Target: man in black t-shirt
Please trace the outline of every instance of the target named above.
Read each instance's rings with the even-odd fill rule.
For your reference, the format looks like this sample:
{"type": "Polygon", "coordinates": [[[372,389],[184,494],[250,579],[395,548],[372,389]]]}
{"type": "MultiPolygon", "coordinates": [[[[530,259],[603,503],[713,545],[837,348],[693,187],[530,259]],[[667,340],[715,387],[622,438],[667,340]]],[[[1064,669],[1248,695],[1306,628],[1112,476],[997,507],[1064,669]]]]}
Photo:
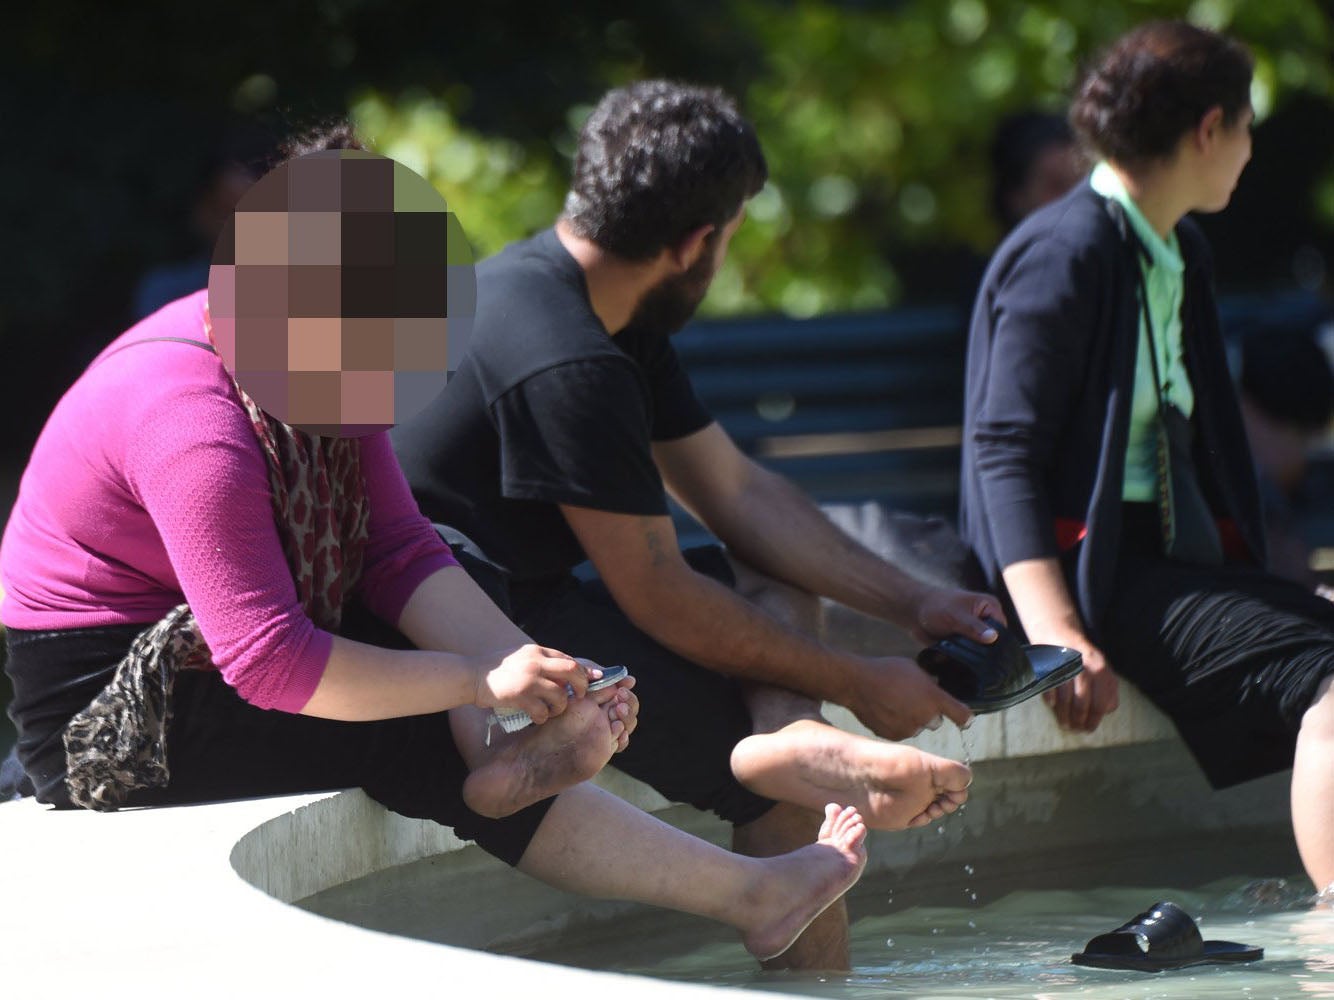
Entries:
{"type": "MultiPolygon", "coordinates": [[[[807,837],[826,801],[856,804],[871,826],[894,830],[929,823],[963,803],[970,774],[962,764],[830,727],[819,715],[820,699],[845,705],[879,736],[900,740],[946,717],[962,725],[970,714],[907,658],[859,656],[829,648],[816,638],[819,594],[910,627],[922,638],[964,633],[988,642],[995,636],[980,618],[1001,613],[992,596],[929,587],[896,570],[835,528],[800,490],[743,456],[699,402],[668,338],[693,315],[742,220],[743,205],[766,181],[766,166],[753,130],[722,92],[658,81],[613,91],[602,100],[581,133],[571,192],[556,227],[507,249],[478,267],[476,315],[467,354],[445,392],[425,412],[393,431],[394,446],[425,514],[466,534],[509,578],[513,617],[535,640],[608,665],[625,663],[638,680],[640,726],[616,765],[674,799],[713,810],[734,824],[737,850],[771,855],[807,837]],[[680,552],[668,510],[668,490],[727,546],[680,552]],[[570,571],[588,558],[601,579],[580,583],[570,571]]],[[[782,964],[807,967],[847,966],[846,913],[835,906],[785,955],[782,964]]]]}

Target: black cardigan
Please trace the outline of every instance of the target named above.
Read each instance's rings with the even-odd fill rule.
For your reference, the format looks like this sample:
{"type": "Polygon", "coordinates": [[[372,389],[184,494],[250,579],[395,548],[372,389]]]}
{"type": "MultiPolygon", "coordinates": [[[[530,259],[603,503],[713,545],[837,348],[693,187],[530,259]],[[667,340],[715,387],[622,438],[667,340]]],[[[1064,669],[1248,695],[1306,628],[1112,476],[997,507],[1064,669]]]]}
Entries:
{"type": "MultiPolygon", "coordinates": [[[[972,315],[967,360],[961,492],[961,533],[977,554],[991,586],[1003,593],[1001,569],[1021,560],[1059,556],[1084,624],[1096,642],[1099,622],[1111,596],[1121,527],[1124,468],[1139,330],[1137,251],[1105,199],[1086,183],[1029,218],[1001,245],[988,266],[972,315]]],[[[1221,340],[1207,243],[1193,222],[1184,219],[1176,228],[1185,264],[1182,314],[1185,361],[1195,395],[1196,465],[1230,559],[1263,564],[1265,546],[1258,486],[1221,340]]]]}

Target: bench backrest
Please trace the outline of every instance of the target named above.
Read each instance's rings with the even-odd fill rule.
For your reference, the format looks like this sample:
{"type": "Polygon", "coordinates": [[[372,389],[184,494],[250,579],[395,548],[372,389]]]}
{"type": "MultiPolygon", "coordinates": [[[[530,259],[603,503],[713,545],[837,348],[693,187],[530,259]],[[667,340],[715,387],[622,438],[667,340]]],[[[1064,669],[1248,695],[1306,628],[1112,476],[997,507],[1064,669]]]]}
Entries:
{"type": "MultiPolygon", "coordinates": [[[[824,316],[803,320],[769,317],[698,321],[673,338],[700,397],[743,450],[786,475],[822,503],[881,500],[892,509],[956,517],[967,316],[961,307],[916,307],[881,312],[824,316]]],[[[1310,294],[1230,296],[1221,303],[1224,328],[1231,338],[1247,331],[1306,323],[1319,304],[1310,294]]]]}

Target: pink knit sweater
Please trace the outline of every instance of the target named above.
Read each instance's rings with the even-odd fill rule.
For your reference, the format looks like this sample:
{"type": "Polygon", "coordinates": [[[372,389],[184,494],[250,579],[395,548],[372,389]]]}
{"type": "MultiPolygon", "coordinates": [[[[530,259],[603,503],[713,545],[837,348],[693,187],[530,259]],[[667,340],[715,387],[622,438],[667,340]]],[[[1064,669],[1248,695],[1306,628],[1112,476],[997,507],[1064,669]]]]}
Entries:
{"type": "MultiPolygon", "coordinates": [[[[311,697],[328,662],[333,636],[315,627],[299,604],[273,516],[266,465],[257,438],[218,357],[190,344],[160,342],[134,347],[89,367],[57,404],[35,446],[0,547],[0,578],[5,592],[0,620],[16,630],[57,630],[155,621],[183,600],[191,606],[221,674],[247,701],[261,707],[298,712],[311,697]]],[[[434,571],[457,563],[413,501],[385,433],[362,438],[362,465],[370,506],[369,539],[358,594],[372,613],[395,624],[412,593],[434,571]]],[[[164,307],[116,340],[104,354],[127,342],[165,336],[204,340],[203,315],[207,295],[202,291],[164,307]]]]}

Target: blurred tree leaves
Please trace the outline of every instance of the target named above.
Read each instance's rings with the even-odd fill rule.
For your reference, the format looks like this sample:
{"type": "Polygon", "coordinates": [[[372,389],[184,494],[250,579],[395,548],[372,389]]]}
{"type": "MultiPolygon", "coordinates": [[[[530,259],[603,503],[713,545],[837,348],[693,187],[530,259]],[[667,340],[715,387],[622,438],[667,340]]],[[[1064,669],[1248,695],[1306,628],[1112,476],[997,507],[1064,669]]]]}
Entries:
{"type": "MultiPolygon", "coordinates": [[[[1254,100],[1262,119],[1297,94],[1334,98],[1334,34],[1328,9],[1311,0],[1091,3],[1081,0],[909,0],[888,11],[869,5],[855,10],[812,2],[777,4],[760,0],[739,0],[737,8],[768,56],[764,72],[747,88],[746,101],[772,160],[773,184],[786,211],[770,224],[758,221],[736,255],[741,287],[723,307],[775,307],[798,313],[894,302],[895,285],[876,264],[884,259],[896,263],[905,280],[915,253],[927,246],[955,244],[983,253],[999,235],[987,210],[987,150],[994,125],[1005,113],[1036,106],[1061,112],[1082,64],[1117,35],[1149,17],[1186,17],[1233,33],[1251,45],[1258,59],[1254,100]],[[842,195],[832,203],[825,195],[833,185],[842,195]]],[[[1318,217],[1328,237],[1334,216],[1318,198],[1334,175],[1334,159],[1326,142],[1321,166],[1326,180],[1303,191],[1305,211],[1318,217]]],[[[1261,139],[1256,155],[1293,155],[1294,150],[1270,150],[1261,139]]],[[[1334,124],[1326,102],[1325,125],[1334,124]]]]}
{"type": "Polygon", "coordinates": [[[558,154],[502,137],[486,137],[459,124],[444,100],[416,90],[391,101],[372,91],[352,99],[350,113],[360,132],[374,144],[376,150],[399,161],[429,180],[443,195],[467,233],[478,259],[496,252],[507,243],[549,225],[561,208],[567,172],[558,154]]]}
{"type": "MultiPolygon", "coordinates": [[[[801,317],[832,309],[885,307],[906,297],[948,297],[965,284],[967,275],[940,274],[986,252],[999,234],[988,212],[987,150],[994,125],[1006,112],[1035,107],[1061,111],[1083,61],[1124,30],[1148,18],[1182,16],[1235,34],[1252,46],[1258,60],[1253,98],[1260,121],[1304,95],[1306,115],[1334,128],[1334,38],[1328,6],[1313,0],[1088,3],[1084,0],[908,0],[888,4],[769,0],[725,0],[697,22],[735,41],[754,73],[735,90],[760,133],[771,166],[771,183],[755,201],[705,307],[715,313],[774,310],[801,317]]],[[[559,121],[511,134],[545,135],[545,141],[525,144],[459,125],[446,96],[414,91],[398,96],[381,88],[353,102],[353,112],[384,152],[421,166],[446,194],[480,250],[487,253],[549,221],[560,204],[573,136],[588,104],[576,101],[559,121]]],[[[666,40],[630,14],[605,26],[599,73],[609,84],[677,67],[666,40]]],[[[1314,149],[1299,211],[1314,221],[1327,251],[1334,224],[1334,152],[1326,142],[1314,149]]],[[[1283,280],[1286,259],[1232,269],[1253,281],[1283,280]]],[[[695,61],[696,78],[729,82],[734,66],[695,61]]],[[[1294,155],[1291,149],[1267,149],[1262,126],[1256,157],[1294,155]]],[[[1294,194],[1289,186],[1268,198],[1294,194]]]]}

